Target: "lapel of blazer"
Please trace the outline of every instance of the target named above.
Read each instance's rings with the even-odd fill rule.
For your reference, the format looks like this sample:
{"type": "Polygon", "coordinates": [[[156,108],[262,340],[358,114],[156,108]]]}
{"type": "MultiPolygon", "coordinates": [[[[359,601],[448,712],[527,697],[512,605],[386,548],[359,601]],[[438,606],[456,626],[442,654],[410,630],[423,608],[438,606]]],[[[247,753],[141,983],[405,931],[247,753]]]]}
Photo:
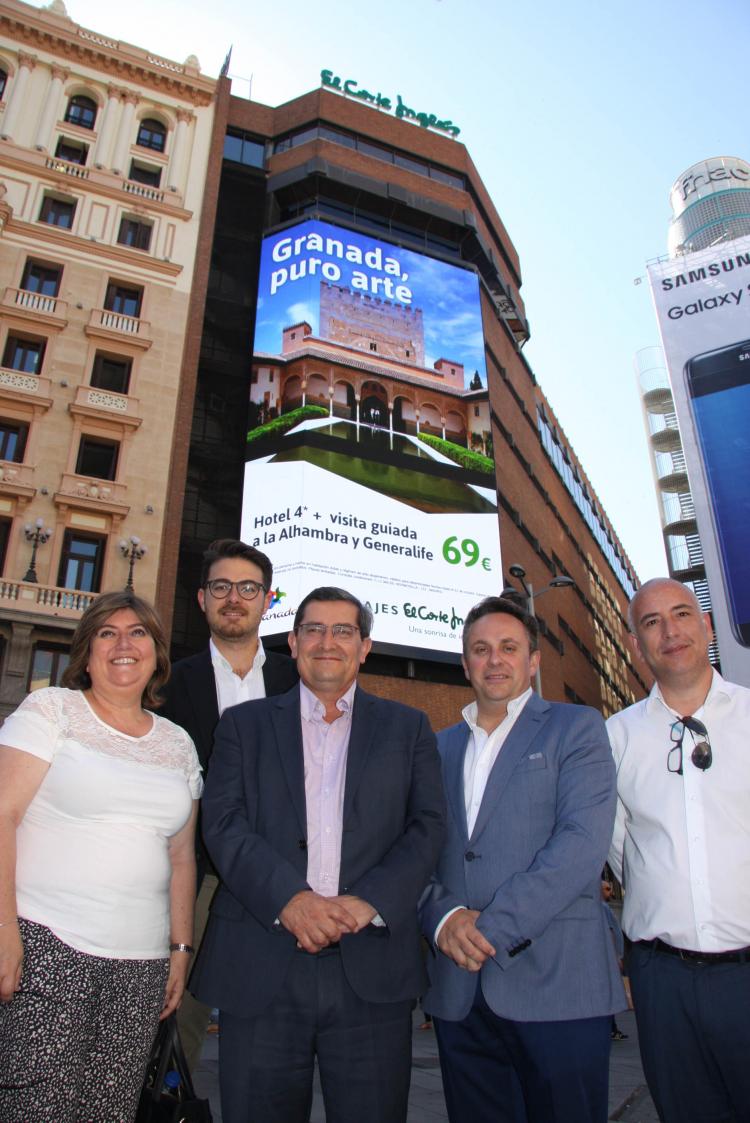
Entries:
{"type": "Polygon", "coordinates": [[[292,805],[297,815],[301,832],[300,838],[307,838],[307,824],[304,773],[304,755],[302,738],[299,689],[275,696],[269,700],[271,708],[271,719],[275,733],[278,751],[289,790],[292,805]]]}
{"type": "Polygon", "coordinates": [[[211,754],[215,730],[219,720],[218,699],[214,671],[208,647],[197,656],[192,664],[186,668],[185,683],[189,694],[188,703],[193,707],[200,736],[201,747],[206,758],[211,754]]]}
{"type": "Polygon", "coordinates": [[[477,818],[471,838],[476,839],[494,813],[512,774],[521,761],[528,757],[532,743],[544,727],[550,705],[533,692],[531,696],[524,707],[501,749],[490,772],[477,818]]]}
{"type": "Polygon", "coordinates": [[[466,815],[463,775],[464,758],[470,730],[464,721],[460,724],[446,731],[443,752],[443,764],[444,784],[447,798],[451,806],[455,820],[459,827],[464,839],[468,840],[468,831],[466,815]]]}
{"type": "Polygon", "coordinates": [[[377,732],[376,723],[374,718],[375,698],[365,692],[358,685],[355,691],[350,736],[347,756],[343,814],[343,823],[345,827],[348,817],[351,813],[355,796],[372,743],[377,732]]]}

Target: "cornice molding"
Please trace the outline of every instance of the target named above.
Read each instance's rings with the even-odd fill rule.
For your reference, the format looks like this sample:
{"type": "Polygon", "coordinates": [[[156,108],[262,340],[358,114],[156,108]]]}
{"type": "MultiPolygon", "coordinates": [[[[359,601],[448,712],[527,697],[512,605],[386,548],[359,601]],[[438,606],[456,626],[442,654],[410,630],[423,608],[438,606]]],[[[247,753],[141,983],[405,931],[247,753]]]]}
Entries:
{"type": "Polygon", "coordinates": [[[102,80],[130,81],[135,85],[177,98],[199,107],[209,106],[214,99],[217,83],[215,79],[202,76],[197,69],[187,64],[179,64],[123,42],[109,39],[46,10],[6,1],[0,11],[0,30],[21,46],[20,53],[27,54],[22,48],[30,48],[56,55],[80,66],[89,66],[102,72],[102,80]]]}
{"type": "Polygon", "coordinates": [[[45,223],[31,222],[11,218],[5,224],[4,231],[38,243],[44,243],[54,247],[58,253],[69,252],[72,247],[85,256],[103,257],[109,261],[169,277],[178,277],[184,266],[175,263],[162,261],[145,253],[130,250],[125,247],[92,241],[84,237],[45,223]]]}

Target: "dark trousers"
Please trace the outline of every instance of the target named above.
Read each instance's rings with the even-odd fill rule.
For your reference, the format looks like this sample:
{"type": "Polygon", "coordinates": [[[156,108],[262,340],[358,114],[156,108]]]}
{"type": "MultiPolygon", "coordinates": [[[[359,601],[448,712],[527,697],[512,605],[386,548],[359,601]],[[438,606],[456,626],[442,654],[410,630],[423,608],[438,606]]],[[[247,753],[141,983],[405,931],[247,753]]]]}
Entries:
{"type": "Polygon", "coordinates": [[[640,944],[634,944],[629,952],[628,964],[644,1072],[662,1123],[750,1123],[750,963],[706,963],[680,959],[640,944]]]}
{"type": "Polygon", "coordinates": [[[606,1123],[608,1108],[608,1061],[610,1046],[610,1016],[550,1022],[516,1022],[498,1016],[489,1008],[478,984],[474,1005],[465,1019],[455,1022],[433,1018],[439,1047],[443,1082],[450,1123],[606,1123]]]}
{"type": "Polygon", "coordinates": [[[223,1123],[309,1123],[314,1065],[317,1056],[328,1123],[405,1123],[411,1067],[411,1001],[395,1003],[367,1003],[356,995],[346,980],[338,949],[327,949],[318,955],[296,952],[282,990],[267,1009],[255,1018],[241,1018],[222,1011],[220,1025],[220,1086],[223,1123]]]}

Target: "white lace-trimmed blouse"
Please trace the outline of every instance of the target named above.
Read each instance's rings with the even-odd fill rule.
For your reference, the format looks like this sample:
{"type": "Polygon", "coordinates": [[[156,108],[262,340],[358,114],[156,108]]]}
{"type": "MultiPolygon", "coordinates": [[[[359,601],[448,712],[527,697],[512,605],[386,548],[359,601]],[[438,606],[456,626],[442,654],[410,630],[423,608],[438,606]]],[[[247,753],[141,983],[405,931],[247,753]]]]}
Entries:
{"type": "Polygon", "coordinates": [[[82,691],[47,687],[31,694],[0,728],[0,743],[24,751],[51,764],[17,831],[17,899],[19,916],[47,926],[58,938],[79,951],[110,958],[156,959],[168,955],[170,865],[167,840],[185,825],[202,788],[199,760],[190,737],[179,727],[155,714],[151,731],[137,738],[117,731],[97,717],[82,691]]]}

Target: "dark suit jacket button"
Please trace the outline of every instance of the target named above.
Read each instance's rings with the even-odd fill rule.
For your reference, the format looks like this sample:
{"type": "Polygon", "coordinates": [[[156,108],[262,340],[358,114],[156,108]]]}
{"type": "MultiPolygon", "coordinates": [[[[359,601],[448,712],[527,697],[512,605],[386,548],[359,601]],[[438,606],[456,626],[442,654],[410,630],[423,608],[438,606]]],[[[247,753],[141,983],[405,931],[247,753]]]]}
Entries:
{"type": "Polygon", "coordinates": [[[302,839],[298,840],[298,845],[299,849],[304,850],[308,849],[307,848],[307,844],[305,839],[302,839]]]}
{"type": "Polygon", "coordinates": [[[472,851],[468,851],[465,855],[465,860],[470,862],[474,860],[475,856],[474,852],[472,851]]]}

